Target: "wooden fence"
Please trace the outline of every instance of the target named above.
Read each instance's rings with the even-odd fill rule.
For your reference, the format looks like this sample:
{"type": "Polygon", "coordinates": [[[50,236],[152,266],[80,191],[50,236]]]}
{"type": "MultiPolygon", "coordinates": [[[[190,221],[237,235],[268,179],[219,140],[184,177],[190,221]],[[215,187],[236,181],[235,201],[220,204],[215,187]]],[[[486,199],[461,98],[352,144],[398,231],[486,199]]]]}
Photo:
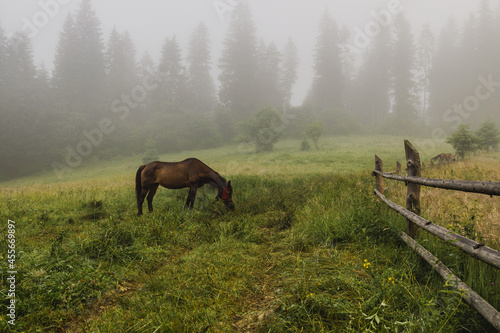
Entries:
{"type": "Polygon", "coordinates": [[[496,269],[500,269],[500,252],[490,248],[482,244],[452,232],[425,219],[420,216],[421,209],[420,204],[420,185],[444,189],[486,194],[492,196],[500,196],[500,182],[463,181],[455,180],[430,179],[421,177],[421,165],[419,153],[409,141],[405,140],[407,176],[402,176],[392,173],[383,173],[383,161],[375,155],[375,169],[372,174],[376,177],[376,188],[374,192],[377,197],[388,206],[406,218],[406,232],[401,232],[401,238],[414,250],[421,256],[451,285],[463,293],[463,298],[500,332],[500,312],[498,311],[451,272],[443,263],[414,240],[420,228],[459,248],[469,255],[488,264],[496,269]],[[393,203],[384,196],[384,178],[407,183],[406,208],[393,203]]]}

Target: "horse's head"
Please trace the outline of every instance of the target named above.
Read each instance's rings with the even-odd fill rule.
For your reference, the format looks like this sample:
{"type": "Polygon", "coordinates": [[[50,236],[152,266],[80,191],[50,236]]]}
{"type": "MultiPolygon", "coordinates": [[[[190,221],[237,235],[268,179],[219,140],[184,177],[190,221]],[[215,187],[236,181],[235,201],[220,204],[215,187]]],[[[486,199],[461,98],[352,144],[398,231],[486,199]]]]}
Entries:
{"type": "Polygon", "coordinates": [[[235,206],[233,202],[232,197],[233,190],[231,185],[231,181],[228,181],[225,187],[222,188],[219,192],[217,196],[218,199],[221,199],[227,208],[233,210],[235,209],[235,206]]]}

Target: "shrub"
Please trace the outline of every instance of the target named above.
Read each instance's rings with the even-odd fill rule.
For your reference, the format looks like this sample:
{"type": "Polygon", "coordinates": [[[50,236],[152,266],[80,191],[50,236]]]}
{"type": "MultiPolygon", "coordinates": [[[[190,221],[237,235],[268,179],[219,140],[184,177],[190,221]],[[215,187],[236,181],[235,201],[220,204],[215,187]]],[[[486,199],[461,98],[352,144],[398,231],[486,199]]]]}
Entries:
{"type": "Polygon", "coordinates": [[[320,122],[315,122],[308,125],[306,130],[306,134],[313,142],[316,149],[317,151],[319,148],[318,143],[321,136],[324,132],[324,124],[320,122]]]}
{"type": "Polygon", "coordinates": [[[446,138],[446,142],[452,145],[455,150],[457,155],[464,160],[465,155],[469,153],[473,152],[477,150],[478,139],[469,129],[469,125],[460,125],[457,131],[453,132],[450,137],[446,138]]]}
{"type": "Polygon", "coordinates": [[[251,118],[244,122],[240,123],[241,135],[238,140],[254,143],[257,151],[257,152],[268,151],[272,151],[274,145],[278,140],[284,128],[281,114],[277,109],[268,107],[260,110],[251,118]]]}
{"type": "Polygon", "coordinates": [[[489,120],[489,121],[484,122],[476,132],[476,135],[478,139],[478,143],[479,149],[483,149],[487,151],[491,148],[497,151],[500,140],[500,132],[496,125],[493,121],[489,120]]]}

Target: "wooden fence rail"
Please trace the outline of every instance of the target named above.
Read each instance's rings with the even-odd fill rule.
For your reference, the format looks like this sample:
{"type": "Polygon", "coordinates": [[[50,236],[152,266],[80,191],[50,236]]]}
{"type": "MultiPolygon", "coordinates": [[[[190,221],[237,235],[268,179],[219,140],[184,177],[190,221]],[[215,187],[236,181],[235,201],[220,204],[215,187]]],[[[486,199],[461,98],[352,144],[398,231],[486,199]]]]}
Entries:
{"type": "Polygon", "coordinates": [[[432,179],[419,177],[405,176],[401,176],[390,173],[385,173],[375,170],[373,172],[380,175],[384,178],[413,183],[430,187],[468,192],[491,195],[494,196],[500,196],[500,182],[467,181],[459,180],[432,179]]]}
{"type": "Polygon", "coordinates": [[[464,293],[462,297],[500,332],[500,313],[457,277],[441,262],[413,239],[417,234],[418,227],[459,248],[469,255],[486,263],[497,269],[500,269],[500,252],[490,248],[482,244],[452,232],[425,219],[420,216],[420,185],[444,189],[485,194],[492,196],[500,196],[500,182],[464,181],[420,178],[421,167],[419,153],[409,141],[405,140],[406,161],[408,176],[402,176],[383,172],[383,161],[375,155],[375,169],[372,175],[376,177],[376,188],[373,193],[384,203],[407,219],[407,233],[402,232],[401,237],[407,244],[424,258],[440,274],[448,281],[453,282],[452,286],[464,293]],[[404,181],[407,185],[406,209],[388,200],[384,195],[384,178],[400,181],[404,181]]]}

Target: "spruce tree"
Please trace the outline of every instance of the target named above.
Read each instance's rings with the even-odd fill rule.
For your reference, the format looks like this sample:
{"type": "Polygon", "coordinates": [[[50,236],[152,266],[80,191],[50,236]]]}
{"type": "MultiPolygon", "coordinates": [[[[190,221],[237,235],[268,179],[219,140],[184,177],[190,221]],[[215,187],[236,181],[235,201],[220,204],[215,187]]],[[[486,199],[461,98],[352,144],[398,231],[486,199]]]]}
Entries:
{"type": "Polygon", "coordinates": [[[256,29],[252,19],[250,10],[247,4],[242,3],[234,9],[227,33],[223,43],[223,51],[218,65],[221,72],[219,76],[220,88],[218,93],[220,102],[228,109],[235,119],[240,120],[248,117],[258,110],[258,92],[255,74],[257,72],[256,29]]]}
{"type": "Polygon", "coordinates": [[[396,117],[397,124],[401,125],[405,124],[411,126],[405,130],[412,129],[411,124],[414,124],[416,120],[416,84],[414,79],[415,67],[415,48],[413,44],[413,37],[410,25],[405,16],[401,12],[395,19],[395,33],[393,63],[391,72],[393,77],[393,112],[396,117]]]}
{"type": "Polygon", "coordinates": [[[281,76],[281,80],[280,85],[282,89],[283,99],[283,103],[287,109],[290,107],[292,95],[292,91],[298,77],[297,72],[298,65],[299,61],[298,56],[297,49],[291,38],[289,38],[284,50],[282,65],[281,76]]]}
{"type": "Polygon", "coordinates": [[[114,28],[111,33],[107,44],[105,56],[105,61],[109,93],[111,98],[116,98],[122,94],[129,93],[132,87],[138,84],[138,77],[136,60],[135,47],[127,31],[121,35],[114,28]]]}
{"type": "Polygon", "coordinates": [[[391,30],[386,26],[378,35],[374,37],[365,54],[364,60],[358,72],[355,80],[353,90],[356,96],[352,99],[353,111],[360,120],[361,127],[376,127],[383,124],[387,116],[390,109],[391,77],[391,72],[393,55],[391,45],[391,30]]]}
{"type": "Polygon", "coordinates": [[[344,110],[344,81],[342,73],[342,66],[340,56],[340,47],[338,26],[327,11],[321,19],[314,57],[314,77],[310,93],[307,100],[317,111],[321,112],[330,109],[344,110]]]}
{"type": "Polygon", "coordinates": [[[201,22],[191,36],[189,44],[187,60],[189,65],[188,74],[188,83],[190,98],[190,107],[194,113],[208,115],[213,113],[216,106],[215,86],[211,74],[211,49],[208,28],[201,22]]]}
{"type": "Polygon", "coordinates": [[[419,91],[421,96],[420,101],[421,102],[420,113],[423,120],[427,120],[427,112],[429,105],[429,96],[430,74],[432,67],[432,63],[435,50],[435,37],[428,24],[425,24],[422,29],[417,44],[416,60],[417,78],[417,83],[419,87],[419,91]]]}
{"type": "Polygon", "coordinates": [[[163,46],[161,58],[160,62],[158,66],[158,71],[163,79],[159,88],[154,91],[153,95],[155,100],[155,104],[159,113],[177,113],[186,111],[187,99],[187,83],[186,70],[182,62],[181,48],[174,35],[174,37],[170,39],[167,38],[163,46]]]}
{"type": "Polygon", "coordinates": [[[283,100],[282,90],[280,86],[282,74],[281,73],[281,69],[282,55],[278,50],[275,43],[273,41],[267,46],[263,40],[259,46],[258,57],[258,63],[256,75],[256,78],[258,90],[258,105],[262,107],[268,106],[280,109],[282,108],[283,100]]]}

